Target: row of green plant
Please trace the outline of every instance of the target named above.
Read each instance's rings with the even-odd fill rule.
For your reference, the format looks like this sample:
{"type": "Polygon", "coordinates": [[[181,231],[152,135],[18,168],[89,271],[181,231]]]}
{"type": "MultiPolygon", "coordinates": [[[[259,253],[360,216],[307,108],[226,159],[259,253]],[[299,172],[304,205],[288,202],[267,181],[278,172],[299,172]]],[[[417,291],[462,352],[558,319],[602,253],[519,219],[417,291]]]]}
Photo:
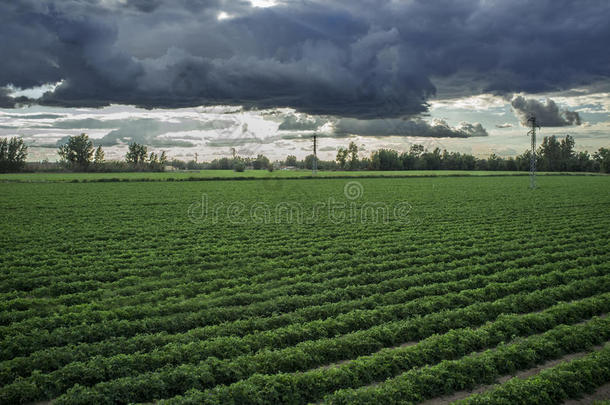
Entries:
{"type": "MultiPolygon", "coordinates": [[[[367,404],[376,403],[393,404],[422,401],[462,390],[472,389],[478,385],[493,383],[498,377],[533,367],[549,360],[560,358],[564,355],[590,349],[594,346],[604,343],[610,338],[610,319],[602,318],[595,318],[582,325],[565,326],[561,325],[541,335],[536,335],[508,344],[500,344],[493,349],[463,357],[457,360],[445,360],[438,364],[408,371],[375,387],[340,390],[324,398],[324,403],[335,404],[367,404]]],[[[600,361],[609,357],[610,347],[606,347],[600,361]]],[[[602,375],[606,375],[609,371],[605,371],[602,375]]]]}
{"type": "MultiPolygon", "coordinates": [[[[123,393],[128,386],[132,392],[127,401],[147,401],[153,398],[162,398],[178,394],[192,388],[203,389],[234,382],[250,377],[257,373],[268,374],[305,370],[325,364],[331,361],[338,361],[372,353],[382,348],[417,339],[422,339],[437,333],[445,333],[453,328],[477,325],[492,320],[501,313],[510,312],[520,312],[527,308],[542,309],[556,303],[559,299],[556,294],[557,290],[549,289],[550,295],[542,299],[540,294],[519,294],[495,303],[481,303],[462,309],[428,315],[386,324],[364,331],[356,332],[342,337],[321,339],[281,350],[267,351],[252,355],[242,356],[228,362],[220,362],[215,359],[209,359],[198,365],[184,365],[174,368],[166,368],[154,373],[146,373],[132,377],[127,377],[99,384],[90,391],[94,398],[101,394],[114,399],[114,393],[123,393]]],[[[266,387],[255,387],[254,390],[265,391],[266,387]]],[[[579,296],[568,293],[568,297],[579,296]]]]}
{"type": "Polygon", "coordinates": [[[281,399],[282,403],[306,404],[319,401],[326,395],[340,389],[358,387],[386,380],[410,369],[438,363],[443,360],[456,359],[475,351],[479,351],[522,336],[544,332],[561,324],[572,324],[603,313],[610,308],[609,293],[569,303],[560,303],[538,313],[501,315],[496,319],[478,328],[470,327],[451,330],[444,334],[435,334],[411,346],[385,349],[371,355],[360,357],[345,364],[288,374],[262,375],[258,374],[230,385],[220,386],[204,391],[192,391],[183,397],[187,402],[214,403],[272,403],[281,399]]]}
{"type": "MultiPolygon", "coordinates": [[[[74,361],[79,359],[75,352],[85,357],[89,357],[102,353],[106,355],[142,351],[148,351],[154,348],[171,343],[186,343],[196,340],[228,335],[241,336],[248,333],[284,326],[290,323],[313,319],[343,312],[350,309],[354,309],[354,303],[345,302],[338,305],[321,305],[303,308],[294,313],[286,313],[273,316],[267,319],[263,318],[246,319],[216,326],[199,327],[186,332],[170,335],[164,332],[158,333],[153,336],[149,334],[143,336],[137,335],[131,338],[115,337],[110,339],[113,348],[111,352],[108,344],[102,343],[81,343],[76,346],[46,348],[42,350],[36,351],[27,357],[17,357],[0,364],[7,374],[3,381],[11,380],[14,370],[20,370],[19,376],[29,372],[34,368],[48,370],[49,365],[56,365],[69,360],[74,361]]],[[[556,264],[550,263],[532,270],[530,274],[554,270],[585,266],[595,261],[591,259],[577,259],[575,262],[556,264]]],[[[475,273],[489,274],[494,272],[495,264],[484,266],[476,266],[470,270],[475,273]]],[[[441,272],[437,275],[449,279],[461,274],[465,276],[464,270],[441,272]]],[[[395,290],[396,286],[393,280],[389,280],[380,284],[390,286],[390,291],[395,290]]],[[[348,288],[352,298],[358,297],[358,287],[348,288]]],[[[88,326],[82,326],[78,328],[81,333],[86,333],[88,326]]],[[[508,277],[514,273],[508,272],[508,277]]],[[[432,279],[427,275],[426,280],[432,279]]],[[[356,306],[360,302],[355,300],[356,306]]]]}
{"type": "MultiPolygon", "coordinates": [[[[111,290],[113,295],[125,297],[135,294],[148,293],[152,290],[156,291],[164,287],[173,285],[183,287],[187,283],[192,287],[181,290],[183,296],[198,295],[207,291],[218,292],[222,289],[222,295],[274,288],[280,285],[303,282],[315,282],[334,277],[343,277],[348,274],[363,276],[392,269],[408,269],[408,273],[436,271],[440,268],[452,268],[458,263],[473,265],[477,262],[489,263],[499,260],[504,261],[519,253],[519,243],[510,244],[500,237],[497,241],[490,239],[489,246],[489,253],[482,255],[478,249],[465,249],[460,253],[455,252],[455,259],[450,262],[441,262],[434,248],[419,257],[409,255],[405,258],[401,258],[400,253],[384,254],[385,261],[365,264],[364,258],[335,253],[337,267],[329,268],[321,263],[307,266],[297,260],[280,263],[262,274],[254,274],[248,279],[249,274],[233,279],[225,279],[222,272],[206,272],[206,277],[197,276],[197,270],[186,271],[179,277],[155,279],[151,281],[135,276],[126,275],[122,280],[104,285],[96,284],[96,290],[88,289],[80,283],[76,285],[82,292],[61,295],[55,294],[55,289],[44,287],[29,291],[28,298],[22,298],[23,294],[7,293],[3,294],[2,308],[8,311],[32,306],[40,308],[36,303],[40,302],[52,308],[57,304],[70,306],[101,299],[106,291],[111,290]],[[226,280],[226,283],[218,283],[219,280],[226,280]],[[277,274],[277,280],[271,277],[277,274]],[[506,251],[501,251],[504,244],[506,251]]],[[[541,253],[554,251],[553,244],[558,242],[550,239],[545,247],[543,242],[523,242],[522,249],[535,249],[541,253]]],[[[566,241],[579,245],[580,239],[568,234],[566,241]]],[[[460,242],[452,242],[459,246],[460,242]]],[[[168,291],[171,295],[175,291],[168,291]]],[[[249,273],[247,268],[244,272],[249,273]]]]}
{"type": "MultiPolygon", "coordinates": [[[[400,272],[396,271],[391,281],[385,281],[390,274],[373,274],[373,277],[358,276],[345,279],[327,281],[320,284],[298,283],[292,286],[250,294],[241,294],[235,298],[226,290],[222,296],[212,298],[207,294],[197,295],[191,298],[163,300],[154,301],[155,305],[146,305],[142,302],[122,302],[120,306],[109,305],[103,309],[97,309],[92,305],[81,305],[76,311],[70,307],[63,311],[57,310],[50,316],[38,316],[31,314],[6,326],[0,326],[0,337],[2,338],[36,329],[52,330],[59,327],[68,327],[83,324],[105,323],[107,328],[115,321],[130,321],[189,312],[193,313],[207,308],[207,320],[201,321],[209,325],[218,322],[224,322],[258,316],[266,316],[278,312],[286,312],[326,302],[335,302],[374,295],[372,304],[384,301],[378,295],[401,289],[429,284],[423,290],[434,291],[442,287],[444,292],[458,291],[469,286],[481,286],[490,281],[500,281],[509,279],[503,274],[487,277],[465,270],[455,282],[442,284],[442,276],[431,277],[434,273],[414,277],[410,275],[400,277],[400,272]],[[363,286],[358,288],[359,281],[365,282],[363,286]],[[381,284],[370,285],[376,282],[381,284]]],[[[550,269],[549,263],[560,264],[566,260],[590,255],[598,262],[605,262],[603,246],[593,250],[590,246],[585,248],[568,251],[559,249],[557,256],[549,255],[543,259],[546,267],[550,269]]],[[[517,263],[509,261],[504,261],[501,268],[510,269],[517,263]]],[[[536,272],[536,266],[526,266],[527,271],[536,272]]],[[[585,259],[579,264],[584,264],[592,259],[585,259]]]]}
{"type": "MultiPolygon", "coordinates": [[[[385,319],[389,321],[398,317],[411,316],[418,313],[427,313],[449,307],[468,305],[478,299],[489,300],[495,297],[510,294],[521,290],[528,291],[537,286],[544,287],[562,280],[566,281],[591,277],[604,271],[604,266],[553,272],[539,276],[529,276],[510,283],[491,283],[482,288],[461,291],[440,296],[424,297],[408,302],[409,292],[401,291],[391,295],[386,305],[372,309],[356,310],[321,321],[313,321],[313,328],[320,334],[320,322],[334,328],[339,327],[343,332],[336,331],[333,333],[345,333],[350,331],[349,327],[362,328],[369,322],[381,322],[385,319]]],[[[59,346],[77,342],[93,342],[107,339],[114,336],[133,336],[140,333],[152,333],[164,331],[172,333],[183,332],[202,325],[219,323],[229,319],[217,318],[210,319],[207,309],[194,312],[148,318],[138,321],[125,321],[121,320],[96,324],[86,324],[73,327],[61,327],[51,331],[41,329],[33,336],[30,331],[5,337],[2,342],[2,360],[7,360],[14,357],[31,353],[41,347],[59,346]]],[[[286,338],[288,334],[275,330],[256,335],[255,341],[265,341],[271,346],[279,343],[274,337],[281,335],[286,338]]],[[[297,333],[296,341],[310,335],[304,324],[299,327],[288,326],[283,328],[292,328],[291,334],[297,333]]],[[[240,344],[234,341],[233,352],[239,347],[249,350],[251,345],[245,341],[240,344]]],[[[224,345],[223,338],[220,338],[220,344],[224,345]]],[[[219,353],[214,355],[223,356],[219,353]]],[[[242,339],[233,338],[238,341],[242,339]]]]}
{"type": "MultiPolygon", "coordinates": [[[[160,295],[175,296],[179,291],[181,296],[189,297],[197,295],[208,294],[229,299],[234,295],[272,293],[273,289],[280,287],[297,289],[301,283],[325,283],[324,287],[328,287],[327,283],[340,282],[335,286],[344,286],[350,284],[341,284],[340,280],[351,277],[350,283],[370,277],[371,282],[379,280],[383,273],[390,272],[402,275],[427,273],[480,263],[487,265],[501,261],[510,261],[515,264],[525,259],[510,259],[525,250],[535,250],[540,254],[546,255],[545,260],[552,260],[551,254],[558,252],[565,252],[567,246],[582,247],[583,240],[568,234],[565,238],[542,241],[529,241],[509,243],[503,238],[489,239],[489,249],[484,253],[475,248],[464,246],[459,242],[452,242],[461,250],[452,252],[452,262],[440,262],[439,253],[431,243],[429,251],[417,257],[405,257],[398,252],[390,252],[379,249],[378,254],[383,254],[385,261],[372,263],[364,261],[362,257],[333,253],[335,258],[332,269],[320,264],[306,265],[300,261],[286,260],[265,272],[265,281],[254,275],[249,278],[250,284],[242,283],[247,275],[237,278],[227,278],[226,271],[207,272],[206,277],[191,277],[191,272],[187,272],[178,277],[148,280],[131,276],[105,286],[99,285],[97,289],[70,294],[57,295],[47,288],[32,290],[27,298],[19,296],[12,298],[10,293],[2,295],[3,301],[0,306],[3,312],[22,311],[24,316],[36,315],[41,312],[24,312],[26,311],[38,311],[56,314],[59,307],[78,312],[78,304],[89,303],[91,308],[109,308],[109,302],[103,299],[103,293],[108,290],[112,291],[112,299],[119,300],[121,306],[129,305],[129,299],[147,298],[159,302],[160,295]],[[220,280],[233,281],[230,285],[220,285],[212,283],[220,280]],[[278,279],[270,279],[269,275],[278,274],[278,279]],[[210,291],[210,284],[214,284],[214,289],[210,291]]],[[[385,279],[390,279],[391,274],[387,273],[385,279]]],[[[591,241],[586,240],[587,245],[591,247],[591,241]]],[[[246,300],[234,303],[244,304],[246,300]]]]}
{"type": "MultiPolygon", "coordinates": [[[[514,263],[518,265],[536,264],[530,257],[522,257],[522,252],[536,250],[538,263],[552,259],[552,253],[566,251],[568,246],[579,248],[584,240],[590,246],[603,246],[603,240],[595,240],[571,233],[544,240],[507,242],[505,237],[488,239],[488,248],[485,253],[478,248],[469,247],[468,243],[452,241],[455,250],[442,251],[454,259],[450,262],[442,262],[441,252],[437,251],[433,243],[429,244],[425,253],[416,257],[382,250],[374,254],[383,254],[385,260],[381,262],[365,263],[364,258],[343,254],[333,253],[335,264],[332,269],[322,264],[318,264],[306,266],[299,261],[286,260],[265,272],[264,278],[272,281],[259,281],[263,276],[244,274],[239,277],[227,279],[227,272],[206,272],[206,277],[198,277],[195,270],[184,272],[178,277],[156,279],[149,281],[140,277],[126,275],[123,279],[103,285],[95,283],[95,289],[89,288],[78,282],[75,287],[81,292],[58,295],[55,288],[43,287],[29,291],[28,298],[22,298],[22,294],[6,293],[1,295],[3,300],[0,306],[7,317],[11,311],[33,308],[29,311],[17,316],[33,315],[42,312],[58,313],[58,306],[78,310],[75,306],[82,303],[90,303],[95,307],[108,308],[108,302],[102,298],[111,290],[113,300],[119,300],[121,306],[129,305],[129,296],[138,295],[156,300],[160,298],[157,294],[163,294],[168,297],[175,296],[177,292],[186,297],[204,294],[210,291],[217,296],[228,296],[240,293],[267,291],[282,286],[297,285],[302,282],[323,282],[334,278],[338,280],[349,275],[360,278],[371,277],[372,282],[378,280],[371,275],[393,269],[401,270],[408,269],[409,275],[452,268],[456,265],[475,265],[475,263],[491,263],[510,260],[515,257],[519,257],[514,263]],[[274,280],[269,276],[278,274],[278,279],[274,280]],[[224,279],[228,283],[219,283],[224,279]]],[[[594,256],[595,251],[581,253],[594,256]]],[[[374,253],[367,251],[367,255],[374,253]]]]}
{"type": "MultiPolygon", "coordinates": [[[[52,280],[57,284],[62,285],[62,281],[94,280],[99,279],[107,279],[113,277],[109,279],[119,279],[125,276],[125,274],[112,272],[100,272],[98,268],[89,269],[96,263],[92,260],[84,260],[88,258],[83,255],[83,263],[76,268],[73,269],[63,263],[56,261],[55,265],[50,269],[43,265],[40,274],[46,275],[33,280],[23,274],[19,277],[12,277],[14,274],[7,273],[6,284],[3,283],[3,287],[10,289],[22,289],[27,291],[31,290],[39,285],[48,285],[50,280],[52,280]],[[62,273],[66,273],[62,278],[62,273]]],[[[113,260],[113,266],[131,266],[132,259],[127,261],[122,257],[120,257],[121,261],[113,260]]],[[[153,268],[158,271],[159,266],[164,264],[166,261],[161,259],[157,259],[153,268]]],[[[149,263],[143,262],[137,259],[133,259],[133,265],[136,266],[139,264],[149,267],[149,263]]],[[[229,257],[224,258],[229,260],[222,261],[222,264],[227,266],[232,269],[233,265],[229,257]]],[[[205,269],[206,263],[206,262],[199,261],[192,263],[205,269]]],[[[211,263],[210,261],[209,266],[217,266],[221,264],[217,262],[211,263]]],[[[29,262],[25,262],[21,265],[27,266],[29,262]]],[[[92,259],[95,252],[91,251],[92,259]]],[[[436,242],[445,242],[442,239],[436,242]]],[[[235,271],[231,270],[234,276],[235,271]]],[[[422,236],[421,238],[426,238],[426,236],[422,236]]],[[[171,263],[167,260],[168,265],[171,263]]],[[[448,243],[452,243],[449,239],[448,243]]],[[[140,273],[145,270],[144,269],[140,271],[140,273]]],[[[27,260],[27,257],[22,258],[27,260]]],[[[245,252],[239,252],[242,254],[245,252]]],[[[150,274],[155,275],[156,273],[150,274]]],[[[31,263],[35,264],[39,263],[31,263]]]]}
{"type": "MultiPolygon", "coordinates": [[[[9,393],[35,392],[36,396],[27,400],[51,398],[75,384],[91,385],[97,382],[124,377],[127,381],[119,380],[110,384],[121,384],[125,387],[133,387],[137,378],[141,382],[157,381],[161,378],[178,378],[185,381],[193,381],[192,376],[199,376],[205,371],[207,384],[234,382],[230,380],[212,378],[210,367],[219,370],[220,375],[227,375],[222,360],[250,355],[245,370],[267,373],[285,371],[294,371],[373,352],[382,348],[454,328],[480,324],[493,319],[501,313],[514,312],[526,312],[547,307],[562,299],[578,299],[608,291],[610,287],[610,277],[604,276],[575,281],[563,286],[554,274],[555,281],[550,284],[559,286],[544,288],[544,284],[530,280],[532,293],[504,294],[505,298],[486,289],[482,289],[468,305],[459,305],[460,309],[454,309],[456,305],[445,305],[446,308],[406,304],[406,311],[399,306],[389,306],[382,310],[369,311],[368,317],[365,310],[350,316],[274,330],[270,333],[252,334],[241,339],[224,338],[192,343],[180,346],[169,346],[162,350],[144,354],[120,355],[107,358],[97,357],[85,362],[73,362],[63,368],[48,374],[34,373],[26,379],[19,379],[0,390],[9,393]],[[338,336],[360,329],[367,329],[378,326],[368,332],[364,331],[338,345],[336,339],[323,339],[317,344],[308,340],[338,336]],[[294,356],[304,351],[316,360],[307,362],[302,356],[294,356]],[[265,349],[257,361],[251,356],[261,349],[265,349]],[[292,354],[276,352],[278,348],[286,347],[292,354]],[[144,374],[137,377],[125,377],[139,372],[144,374]],[[156,373],[145,372],[161,367],[160,371],[156,373]],[[292,348],[299,340],[304,342],[292,348]]],[[[525,284],[525,280],[510,285],[520,285],[516,291],[525,284]]],[[[243,374],[233,375],[241,379],[248,376],[243,374]]],[[[165,382],[162,387],[173,386],[165,382]]]]}
{"type": "MultiPolygon", "coordinates": [[[[388,248],[363,246],[362,253],[355,257],[348,253],[326,252],[315,256],[310,247],[306,246],[290,251],[292,257],[284,257],[278,262],[259,263],[253,258],[243,252],[220,255],[216,260],[181,263],[176,259],[164,261],[157,258],[149,262],[135,257],[130,260],[119,257],[115,267],[100,269],[94,260],[83,257],[83,264],[76,269],[66,266],[73,263],[54,263],[54,267],[38,266],[28,273],[22,273],[16,265],[14,270],[9,269],[3,278],[2,288],[4,292],[0,297],[6,300],[20,293],[29,296],[56,296],[68,294],[73,291],[96,290],[105,287],[105,283],[115,283],[110,287],[117,288],[116,283],[129,284],[139,284],[134,277],[159,277],[172,272],[177,267],[185,267],[190,281],[205,281],[216,289],[226,287],[222,282],[242,285],[244,281],[255,282],[284,275],[287,270],[296,275],[303,271],[295,271],[294,267],[325,265],[330,257],[340,268],[342,261],[363,261],[372,254],[387,256],[388,261],[397,258],[411,265],[416,265],[453,260],[451,253],[460,257],[485,253],[479,248],[463,253],[460,240],[440,238],[440,235],[431,234],[419,241],[426,250],[424,255],[409,255],[405,259],[405,253],[397,250],[395,246],[388,248]],[[455,245],[455,249],[443,250],[438,243],[446,242],[455,245]],[[241,265],[245,259],[256,264],[246,267],[241,265]],[[132,266],[143,266],[134,276],[132,266]],[[219,266],[223,266],[223,271],[217,270],[219,266]],[[394,252],[385,252],[391,248],[394,252]],[[63,269],[57,272],[56,267],[63,269]]],[[[489,238],[490,246],[494,246],[495,239],[500,243],[507,243],[510,237],[505,235],[495,238],[489,238]]],[[[377,238],[379,244],[383,243],[383,238],[377,238]]],[[[339,250],[345,249],[340,245],[335,248],[339,250]]],[[[252,254],[259,254],[262,250],[257,250],[252,254]]],[[[352,248],[358,248],[358,244],[354,243],[352,248]]],[[[273,254],[266,248],[267,255],[273,254]]],[[[265,249],[265,245],[258,248],[265,249]]]]}
{"type": "MultiPolygon", "coordinates": [[[[492,390],[481,394],[476,394],[456,403],[459,404],[491,404],[489,403],[508,405],[519,403],[534,403],[544,405],[550,405],[564,402],[569,399],[579,399],[583,394],[590,393],[610,380],[610,345],[606,344],[602,349],[591,353],[582,358],[566,362],[545,370],[527,379],[514,378],[492,390]]],[[[607,401],[592,401],[593,405],[607,404],[607,401]]]]}
{"type": "MultiPolygon", "coordinates": [[[[328,271],[315,271],[310,274],[305,271],[309,268],[303,266],[295,267],[303,272],[291,278],[284,278],[260,283],[246,284],[223,288],[210,292],[206,291],[206,282],[182,280],[142,280],[135,285],[112,287],[79,293],[63,295],[45,299],[41,297],[30,298],[16,297],[1,304],[0,324],[6,325],[32,317],[42,317],[70,312],[75,313],[104,310],[122,306],[123,310],[130,306],[152,303],[159,305],[176,301],[176,297],[187,299],[195,298],[213,300],[216,306],[244,305],[286,295],[293,297],[311,292],[341,288],[348,288],[381,283],[378,287],[392,283],[394,279],[414,276],[439,277],[436,273],[453,271],[466,266],[484,271],[491,266],[518,265],[518,260],[505,260],[501,257],[478,266],[472,258],[458,259],[441,267],[436,263],[414,267],[403,267],[395,268],[397,263],[409,265],[408,263],[390,261],[379,264],[368,265],[363,263],[356,264],[339,262],[338,270],[328,271]],[[338,271],[339,267],[350,271],[338,271]],[[354,274],[352,270],[361,271],[354,274]]],[[[557,261],[558,257],[548,256],[548,260],[557,261]]],[[[568,254],[562,257],[566,259],[575,256],[568,254]]],[[[591,249],[587,247],[586,252],[593,255],[591,249]]]]}
{"type": "MultiPolygon", "coordinates": [[[[62,366],[64,361],[76,361],[102,353],[106,356],[117,354],[128,354],[135,351],[144,352],[167,345],[186,344],[196,341],[224,336],[244,336],[250,333],[264,331],[287,326],[293,324],[323,319],[358,309],[373,308],[378,305],[396,301],[396,294],[404,300],[414,299],[439,292],[443,294],[453,290],[458,291],[462,288],[472,288],[480,283],[510,281],[523,276],[546,273],[561,268],[586,268],[585,263],[560,264],[548,263],[538,267],[503,271],[495,273],[492,267],[471,279],[467,279],[473,272],[461,269],[461,281],[447,281],[419,287],[414,287],[398,294],[392,292],[400,288],[400,280],[389,280],[379,285],[384,293],[366,292],[366,288],[347,287],[348,294],[334,294],[337,299],[325,304],[321,303],[297,308],[295,312],[278,314],[267,318],[253,317],[222,324],[215,326],[209,325],[202,328],[195,328],[186,332],[173,335],[164,333],[154,338],[149,334],[145,335],[151,344],[134,343],[143,339],[137,334],[134,339],[110,339],[116,349],[111,351],[108,345],[83,344],[62,349],[47,348],[41,353],[34,351],[29,357],[17,357],[0,363],[3,371],[0,375],[0,382],[8,383],[18,376],[26,376],[33,370],[51,371],[53,366],[62,366]],[[392,286],[387,296],[384,284],[392,286]],[[103,351],[94,349],[95,345],[103,347],[103,351]],[[83,358],[75,357],[75,353],[81,353],[83,358]],[[491,278],[482,274],[492,274],[491,278]],[[66,354],[67,349],[72,355],[66,354]]],[[[449,279],[459,274],[452,275],[449,271],[437,274],[441,280],[445,278],[449,279]]],[[[424,282],[430,278],[424,277],[424,282]]]]}

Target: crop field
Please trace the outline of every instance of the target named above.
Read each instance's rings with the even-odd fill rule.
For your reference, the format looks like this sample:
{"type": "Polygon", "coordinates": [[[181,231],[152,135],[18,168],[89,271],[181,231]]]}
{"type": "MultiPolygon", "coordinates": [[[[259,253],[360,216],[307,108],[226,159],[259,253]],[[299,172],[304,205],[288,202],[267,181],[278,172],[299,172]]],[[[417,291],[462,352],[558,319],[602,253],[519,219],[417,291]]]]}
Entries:
{"type": "Polygon", "coordinates": [[[610,259],[610,176],[540,176],[536,190],[529,190],[529,178],[521,176],[469,177],[277,179],[176,182],[1,182],[0,329],[0,403],[107,404],[146,403],[238,404],[315,403],[350,404],[431,403],[561,403],[569,398],[608,399],[610,376],[610,259]]]}

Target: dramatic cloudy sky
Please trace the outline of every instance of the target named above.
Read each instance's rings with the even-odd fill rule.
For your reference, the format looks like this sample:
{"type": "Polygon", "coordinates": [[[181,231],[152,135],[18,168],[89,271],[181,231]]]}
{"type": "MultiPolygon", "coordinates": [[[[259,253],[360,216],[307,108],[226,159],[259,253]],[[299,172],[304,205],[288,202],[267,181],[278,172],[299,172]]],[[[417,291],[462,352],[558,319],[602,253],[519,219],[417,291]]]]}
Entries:
{"type": "Polygon", "coordinates": [[[190,159],[197,153],[200,160],[229,155],[233,146],[241,155],[265,154],[277,160],[291,153],[301,157],[311,152],[311,134],[319,134],[321,158],[333,158],[338,147],[356,140],[365,154],[383,146],[403,150],[416,143],[484,156],[491,154],[514,155],[523,152],[529,144],[522,124],[534,113],[542,126],[542,135],[573,135],[578,148],[593,151],[610,143],[610,0],[115,0],[0,0],[0,136],[22,136],[30,146],[30,159],[56,159],[55,149],[67,136],[86,131],[111,159],[123,157],[127,143],[134,140],[178,158],[190,159]]]}

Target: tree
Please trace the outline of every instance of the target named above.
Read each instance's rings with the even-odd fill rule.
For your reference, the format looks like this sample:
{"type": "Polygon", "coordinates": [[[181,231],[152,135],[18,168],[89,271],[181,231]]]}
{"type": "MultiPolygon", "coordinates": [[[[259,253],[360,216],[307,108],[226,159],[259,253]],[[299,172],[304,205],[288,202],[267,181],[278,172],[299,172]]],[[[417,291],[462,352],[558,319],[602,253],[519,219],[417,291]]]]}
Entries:
{"type": "Polygon", "coordinates": [[[348,148],[349,158],[349,163],[350,169],[354,170],[358,168],[358,147],[353,141],[349,144],[348,148]]]}
{"type": "Polygon", "coordinates": [[[313,169],[313,165],[314,159],[315,158],[313,154],[309,154],[311,155],[307,155],[304,160],[305,168],[309,170],[311,170],[313,169]]]}
{"type": "Polygon", "coordinates": [[[186,167],[184,167],[188,170],[198,170],[200,169],[200,165],[194,160],[191,160],[186,163],[186,167]]]}
{"type": "Polygon", "coordinates": [[[233,161],[226,157],[225,157],[218,159],[214,159],[209,165],[208,169],[221,170],[228,170],[233,168],[233,161]]]}
{"type": "Polygon", "coordinates": [[[65,162],[74,170],[87,170],[92,161],[94,152],[93,143],[85,133],[83,133],[78,136],[70,136],[66,144],[60,146],[58,150],[61,160],[65,162]]]}
{"type": "Polygon", "coordinates": [[[610,173],[610,149],[601,147],[594,155],[594,159],[598,162],[599,166],[601,172],[606,173],[610,173]]]}
{"type": "Polygon", "coordinates": [[[506,162],[505,167],[507,171],[518,171],[516,161],[511,157],[506,160],[506,162]]]}
{"type": "Polygon", "coordinates": [[[595,160],[592,160],[590,154],[586,151],[582,151],[578,153],[574,157],[576,169],[575,170],[583,172],[592,172],[596,170],[594,166],[595,166],[595,160]]]}
{"type": "Polygon", "coordinates": [[[433,152],[426,152],[422,153],[420,157],[422,169],[429,170],[437,170],[441,169],[441,153],[440,148],[436,147],[433,152]]]}
{"type": "Polygon", "coordinates": [[[344,169],[346,165],[348,154],[348,150],[344,148],[339,148],[336,157],[336,161],[340,168],[344,169]]]}
{"type": "Polygon", "coordinates": [[[461,159],[462,163],[461,165],[461,169],[466,170],[474,170],[476,166],[476,159],[473,155],[464,154],[461,159]]]}
{"type": "Polygon", "coordinates": [[[7,138],[3,138],[1,139],[0,140],[0,171],[4,172],[9,171],[8,166],[9,168],[8,149],[8,142],[9,142],[7,138]]]}
{"type": "Polygon", "coordinates": [[[496,170],[501,170],[502,166],[502,162],[500,158],[496,155],[493,152],[492,154],[487,160],[487,170],[498,171],[496,170]]]}
{"type": "Polygon", "coordinates": [[[127,162],[136,165],[146,162],[147,156],[147,147],[143,145],[138,144],[134,142],[134,143],[129,144],[128,151],[125,158],[127,162]]]}
{"type": "Polygon", "coordinates": [[[159,164],[164,165],[166,165],[167,161],[167,156],[165,152],[166,151],[162,151],[160,156],[159,159],[159,164]]]}
{"type": "Polygon", "coordinates": [[[285,163],[286,166],[291,166],[296,167],[297,165],[297,160],[296,156],[292,155],[288,155],[286,158],[285,163]]]}
{"type": "Polygon", "coordinates": [[[27,154],[27,147],[24,143],[22,138],[14,137],[10,139],[6,138],[0,139],[0,172],[15,172],[20,170],[24,167],[27,154]]]}
{"type": "MultiPolygon", "coordinates": [[[[149,156],[148,162],[148,166],[150,170],[157,171],[163,171],[164,169],[164,162],[161,162],[161,160],[157,154],[153,152],[151,152],[149,156]]],[[[187,164],[187,169],[191,162],[196,165],[198,166],[196,162],[192,161],[188,163],[187,164]]],[[[162,157],[165,161],[166,158],[162,152],[162,157]]]]}
{"type": "Polygon", "coordinates": [[[246,167],[244,162],[240,160],[238,160],[234,163],[233,168],[235,172],[244,172],[246,167]]]}
{"type": "Polygon", "coordinates": [[[412,157],[419,158],[424,152],[424,145],[414,144],[410,146],[409,155],[414,156],[412,157]]]}
{"type": "Polygon", "coordinates": [[[544,137],[541,145],[539,149],[539,152],[541,159],[540,171],[557,171],[561,170],[561,163],[562,149],[560,143],[554,135],[549,137],[544,137]]]}
{"type": "Polygon", "coordinates": [[[400,154],[399,159],[401,160],[402,166],[404,170],[411,170],[414,168],[415,164],[415,158],[406,152],[404,152],[400,154]]]}
{"type": "Polygon", "coordinates": [[[483,171],[488,170],[488,161],[485,159],[477,159],[475,165],[475,170],[479,170],[483,171]]]}
{"type": "Polygon", "coordinates": [[[381,149],[374,152],[371,156],[371,167],[375,170],[400,170],[403,168],[403,164],[399,156],[397,151],[389,149],[381,149]]]}
{"type": "Polygon", "coordinates": [[[561,140],[560,145],[561,170],[571,170],[575,164],[574,160],[575,156],[574,149],[575,142],[573,137],[569,135],[566,135],[565,139],[561,140]]]}
{"type": "Polygon", "coordinates": [[[252,161],[252,168],[256,170],[265,169],[269,167],[270,162],[268,158],[261,154],[259,154],[256,159],[252,161]]]}
{"type": "Polygon", "coordinates": [[[98,146],[98,147],[95,152],[94,161],[94,162],[96,165],[100,165],[104,163],[105,159],[105,155],[103,150],[101,146],[98,146]]]}
{"type": "Polygon", "coordinates": [[[424,164],[420,160],[421,155],[424,153],[424,146],[422,145],[414,144],[410,146],[409,152],[405,152],[400,155],[400,159],[402,163],[403,169],[408,170],[412,170],[417,168],[421,168],[424,164]]]}

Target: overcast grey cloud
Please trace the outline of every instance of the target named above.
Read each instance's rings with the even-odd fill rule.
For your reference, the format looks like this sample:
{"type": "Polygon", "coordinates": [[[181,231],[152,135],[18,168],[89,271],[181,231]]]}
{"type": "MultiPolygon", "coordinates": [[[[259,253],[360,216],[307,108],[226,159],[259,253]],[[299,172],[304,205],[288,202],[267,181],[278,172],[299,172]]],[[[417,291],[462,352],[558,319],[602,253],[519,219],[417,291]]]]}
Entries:
{"type": "Polygon", "coordinates": [[[339,120],[335,125],[335,133],[340,134],[349,134],[371,136],[397,136],[420,137],[443,138],[464,138],[484,136],[488,136],[487,132],[480,123],[471,124],[463,121],[458,127],[452,127],[442,120],[438,120],[432,123],[420,119],[412,120],[388,119],[366,120],[361,120],[350,118],[345,118],[339,120]]]}
{"type": "Polygon", "coordinates": [[[280,130],[295,131],[302,131],[315,130],[321,127],[327,121],[319,117],[308,117],[299,116],[295,114],[289,114],[284,117],[278,128],[280,130]]]}
{"type": "MultiPolygon", "coordinates": [[[[51,106],[100,106],[116,103],[169,108],[204,105],[241,105],[247,108],[291,107],[303,113],[365,119],[411,117],[427,111],[427,100],[436,93],[435,79],[451,84],[454,94],[487,91],[500,93],[552,91],[607,80],[610,75],[610,55],[605,46],[610,34],[610,4],[607,0],[423,1],[364,0],[287,2],[268,8],[255,8],[245,1],[211,0],[98,1],[92,0],[22,0],[15,2],[0,2],[0,51],[4,58],[0,70],[0,87],[14,86],[23,88],[61,82],[56,89],[45,94],[39,102],[51,106]]],[[[6,91],[0,93],[0,105],[10,108],[15,102],[6,91]]]]}
{"type": "Polygon", "coordinates": [[[7,117],[12,118],[17,118],[21,120],[34,120],[49,119],[51,120],[59,118],[62,118],[66,115],[62,114],[55,114],[49,113],[51,114],[25,114],[11,115],[7,115],[7,117]]]}
{"type": "Polygon", "coordinates": [[[23,105],[28,105],[31,101],[26,97],[20,96],[22,97],[12,97],[8,89],[0,87],[0,108],[14,108],[23,105]]]}
{"type": "Polygon", "coordinates": [[[534,99],[527,99],[522,96],[517,96],[512,99],[511,104],[523,125],[527,125],[528,118],[532,115],[535,116],[538,125],[548,127],[558,127],[574,125],[580,125],[581,121],[579,113],[567,110],[560,110],[556,103],[552,99],[547,99],[546,104],[534,99]]]}

